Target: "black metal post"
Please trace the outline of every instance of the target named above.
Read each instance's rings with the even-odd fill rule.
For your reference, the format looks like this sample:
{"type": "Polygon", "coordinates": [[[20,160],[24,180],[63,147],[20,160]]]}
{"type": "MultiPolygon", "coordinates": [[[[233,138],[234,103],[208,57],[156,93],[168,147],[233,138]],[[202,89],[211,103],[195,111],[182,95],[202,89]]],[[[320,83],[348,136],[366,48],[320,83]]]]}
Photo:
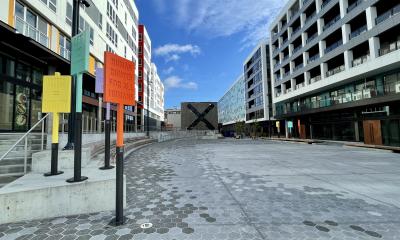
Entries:
{"type": "Polygon", "coordinates": [[[52,176],[59,175],[63,173],[63,171],[58,171],[58,148],[59,144],[57,143],[52,143],[51,156],[51,171],[47,173],[46,173],[43,175],[47,177],[52,176]]]}
{"type": "Polygon", "coordinates": [[[123,184],[124,164],[124,147],[117,147],[116,150],[116,212],[115,225],[118,226],[124,224],[123,207],[124,209],[123,202],[123,184]]]}
{"type": "Polygon", "coordinates": [[[76,115],[76,119],[75,125],[76,123],[75,134],[75,141],[74,162],[74,177],[67,180],[68,183],[80,182],[84,181],[88,179],[88,177],[82,176],[81,173],[81,161],[82,151],[81,153],[82,145],[82,113],[77,111],[76,115]]]}
{"type": "Polygon", "coordinates": [[[114,167],[110,165],[110,151],[111,145],[110,136],[111,128],[111,124],[110,120],[105,120],[105,157],[104,166],[99,169],[103,170],[107,170],[115,168],[114,167]]]}
{"type": "MultiPolygon", "coordinates": [[[[69,114],[68,121],[68,140],[67,144],[64,148],[64,150],[73,150],[75,146],[74,147],[75,135],[74,137],[76,124],[75,125],[76,115],[76,77],[72,75],[71,90],[71,113],[69,114]]],[[[73,0],[72,33],[72,37],[76,36],[79,32],[79,6],[81,1],[79,0],[73,0]]]]}

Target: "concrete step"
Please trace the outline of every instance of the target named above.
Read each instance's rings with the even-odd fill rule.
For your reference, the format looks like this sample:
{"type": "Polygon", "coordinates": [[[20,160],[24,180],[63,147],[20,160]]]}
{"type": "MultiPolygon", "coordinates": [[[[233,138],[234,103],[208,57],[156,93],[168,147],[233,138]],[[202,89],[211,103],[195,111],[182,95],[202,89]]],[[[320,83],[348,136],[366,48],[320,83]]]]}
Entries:
{"type": "Polygon", "coordinates": [[[9,183],[14,181],[20,177],[23,176],[23,172],[18,172],[20,173],[3,174],[0,175],[0,188],[4,186],[9,183]]]}
{"type": "MultiPolygon", "coordinates": [[[[17,175],[22,172],[23,174],[24,170],[24,164],[17,164],[13,165],[6,165],[0,166],[0,176],[2,176],[2,174],[15,174],[17,175]]],[[[30,166],[27,166],[28,170],[29,169],[28,167],[30,166]]]]}

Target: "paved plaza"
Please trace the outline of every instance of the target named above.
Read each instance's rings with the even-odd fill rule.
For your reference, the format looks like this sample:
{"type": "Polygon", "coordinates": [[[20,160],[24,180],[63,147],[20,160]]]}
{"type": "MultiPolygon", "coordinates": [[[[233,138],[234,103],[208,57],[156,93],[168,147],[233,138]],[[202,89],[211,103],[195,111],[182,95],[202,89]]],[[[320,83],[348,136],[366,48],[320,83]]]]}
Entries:
{"type": "Polygon", "coordinates": [[[240,140],[191,140],[185,139],[150,145],[135,152],[126,158],[125,170],[127,179],[127,206],[125,210],[127,221],[124,226],[116,227],[108,225],[114,214],[112,211],[86,215],[70,216],[54,219],[0,225],[0,239],[127,239],[182,240],[186,239],[203,240],[214,240],[291,239],[400,239],[400,155],[387,152],[343,147],[339,145],[312,145],[266,141],[240,140]],[[152,227],[145,229],[141,228],[142,223],[151,223],[152,227]]]}

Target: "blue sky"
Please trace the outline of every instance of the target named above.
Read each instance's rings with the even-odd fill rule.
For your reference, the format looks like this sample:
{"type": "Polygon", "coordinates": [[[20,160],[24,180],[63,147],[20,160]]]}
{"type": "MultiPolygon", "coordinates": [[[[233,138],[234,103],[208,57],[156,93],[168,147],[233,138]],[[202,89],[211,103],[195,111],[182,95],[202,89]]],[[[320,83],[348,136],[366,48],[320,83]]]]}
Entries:
{"type": "Polygon", "coordinates": [[[169,0],[135,0],[139,11],[140,22],[146,25],[148,31],[152,41],[152,61],[156,63],[159,74],[166,88],[165,97],[165,108],[180,107],[181,101],[218,101],[230,86],[242,72],[242,66],[246,57],[261,39],[268,37],[268,25],[287,0],[169,0]]]}

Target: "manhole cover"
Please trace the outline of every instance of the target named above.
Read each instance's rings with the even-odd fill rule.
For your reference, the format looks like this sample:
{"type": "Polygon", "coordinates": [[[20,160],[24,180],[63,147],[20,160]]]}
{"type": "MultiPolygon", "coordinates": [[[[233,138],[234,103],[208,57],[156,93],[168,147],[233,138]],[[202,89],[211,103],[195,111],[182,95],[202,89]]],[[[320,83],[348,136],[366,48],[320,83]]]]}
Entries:
{"type": "Polygon", "coordinates": [[[143,225],[142,223],[140,227],[143,229],[147,229],[152,227],[154,225],[151,223],[143,223],[143,225]]]}

